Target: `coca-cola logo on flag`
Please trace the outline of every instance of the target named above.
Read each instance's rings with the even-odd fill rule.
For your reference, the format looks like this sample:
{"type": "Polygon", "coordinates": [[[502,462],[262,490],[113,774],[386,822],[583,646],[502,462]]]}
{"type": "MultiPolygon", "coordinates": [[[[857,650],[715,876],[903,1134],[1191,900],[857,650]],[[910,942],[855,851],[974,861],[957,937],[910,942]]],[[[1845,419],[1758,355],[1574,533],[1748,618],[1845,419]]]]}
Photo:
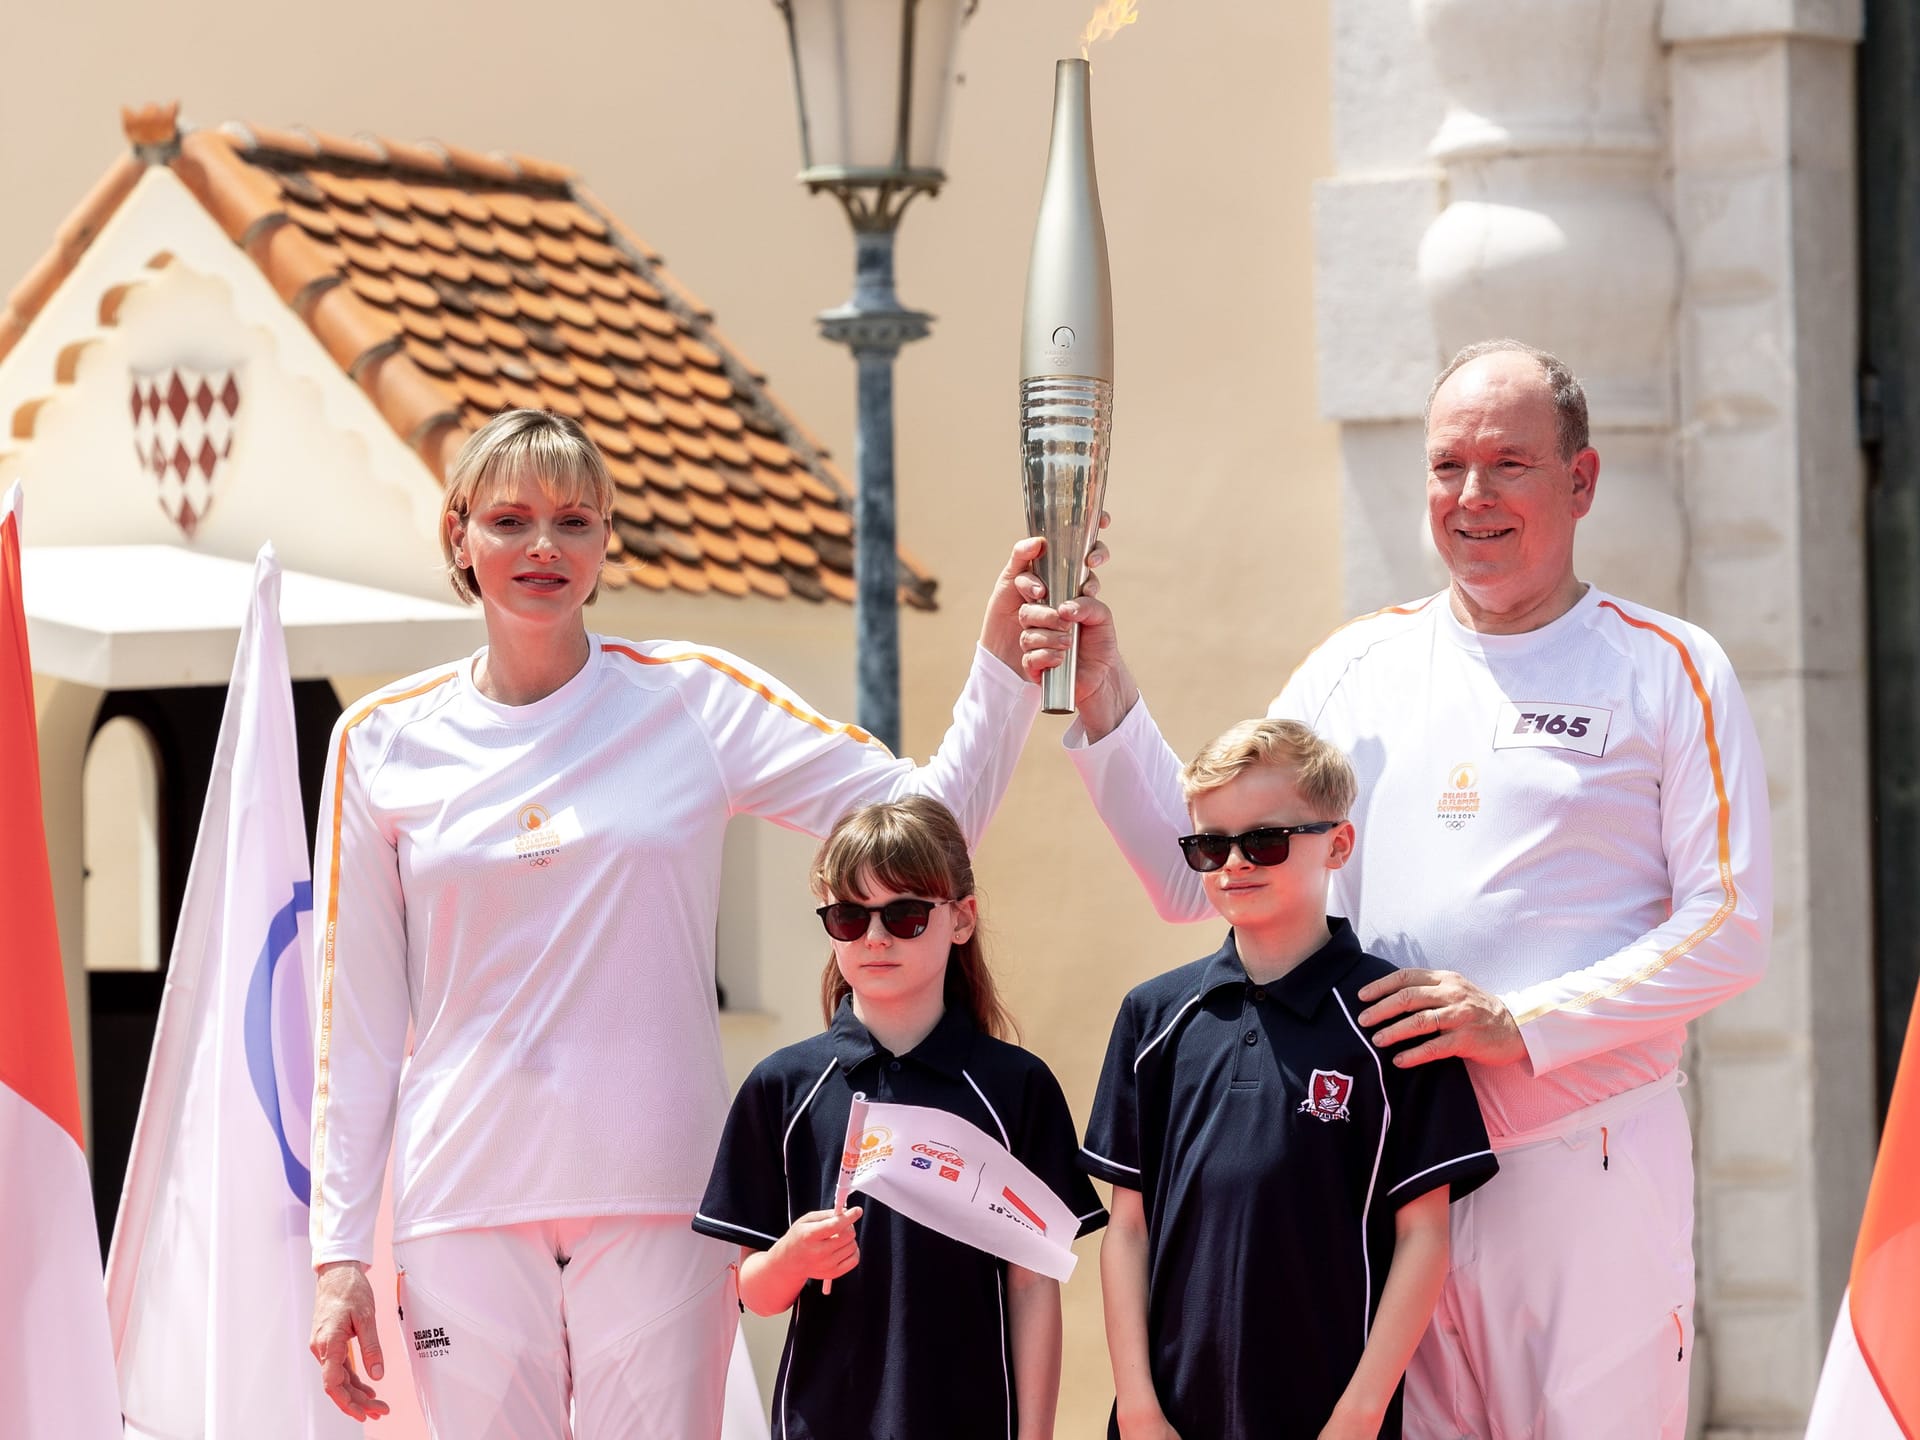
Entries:
{"type": "Polygon", "coordinates": [[[204,370],[183,366],[171,366],[147,372],[134,371],[131,376],[130,401],[136,456],[157,485],[160,508],[190,538],[211,508],[215,491],[231,449],[235,419],[241,398],[234,367],[204,370]]]}

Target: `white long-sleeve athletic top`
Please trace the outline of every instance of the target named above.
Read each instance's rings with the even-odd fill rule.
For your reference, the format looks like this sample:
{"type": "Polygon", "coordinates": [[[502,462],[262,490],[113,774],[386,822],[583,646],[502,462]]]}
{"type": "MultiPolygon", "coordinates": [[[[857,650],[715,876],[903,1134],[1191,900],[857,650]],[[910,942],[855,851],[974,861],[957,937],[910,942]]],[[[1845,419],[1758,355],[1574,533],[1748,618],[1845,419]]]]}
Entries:
{"type": "Polygon", "coordinates": [[[586,1215],[694,1212],[725,1120],[728,1095],[716,1018],[714,945],[726,821],[744,812],[819,835],[850,807],[918,791],[941,798],[976,843],[1002,797],[1038,707],[1038,689],[980,650],[938,754],[920,769],[853,728],[826,721],[765,673],[724,652],[678,642],[631,643],[593,636],[587,665],[553,695],[517,708],[490,702],[472,682],[475,657],[395,683],[348,710],[333,732],[315,865],[318,993],[311,1236],[314,1262],[371,1259],[381,1177],[393,1145],[396,1240],[461,1228],[586,1215]]]}
{"type": "MultiPolygon", "coordinates": [[[[1330,907],[1351,919],[1365,949],[1401,965],[1455,970],[1504,1000],[1520,1023],[1528,1060],[1506,1067],[1469,1066],[1493,1136],[1531,1131],[1596,1101],[1662,1076],[1677,1065],[1687,1021],[1758,981],[1767,960],[1773,904],[1766,774],[1749,712],[1725,653],[1698,627],[1591,589],[1569,612],[1543,628],[1520,635],[1479,635],[1454,619],[1445,594],[1364,617],[1335,632],[1296,671],[1268,713],[1301,720],[1348,752],[1358,776],[1355,858],[1334,875],[1330,907]]],[[[1165,918],[1192,921],[1210,914],[1199,876],[1186,868],[1173,837],[1189,829],[1176,759],[1139,703],[1112,734],[1089,746],[1076,724],[1066,742],[1100,813],[1165,918]]]]}

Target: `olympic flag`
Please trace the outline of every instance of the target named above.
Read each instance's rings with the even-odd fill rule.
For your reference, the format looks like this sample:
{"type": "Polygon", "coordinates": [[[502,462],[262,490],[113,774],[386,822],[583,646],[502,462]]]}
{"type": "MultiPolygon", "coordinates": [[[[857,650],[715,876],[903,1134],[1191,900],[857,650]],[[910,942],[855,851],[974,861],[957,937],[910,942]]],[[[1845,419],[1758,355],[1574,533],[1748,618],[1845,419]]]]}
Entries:
{"type": "Polygon", "coordinates": [[[1079,1224],[1070,1207],[1001,1144],[972,1124],[936,1108],[876,1103],[869,1104],[850,1188],[880,1201],[898,1213],[950,1237],[1055,1280],[1069,1279],[1077,1260],[1071,1248],[1079,1224]]]}
{"type": "Polygon", "coordinates": [[[0,1275],[7,1279],[0,1301],[0,1388],[9,1434],[102,1440],[122,1433],[105,1309],[100,1300],[100,1267],[42,811],[36,715],[22,595],[21,487],[16,481],[0,504],[0,790],[9,811],[0,828],[0,912],[6,931],[0,946],[0,1202],[0,1275]]]}
{"type": "Polygon", "coordinates": [[[361,1428],[327,1401],[307,1345],[313,1289],[308,1230],[308,1143],[312,1069],[306,974],[311,886],[297,771],[290,673],[279,618],[280,568],[269,544],[259,553],[176,936],[106,1275],[109,1314],[129,1437],[191,1437],[195,1440],[317,1440],[357,1435],[361,1428]]]}
{"type": "Polygon", "coordinates": [[[1916,997],[1853,1259],[1849,1285],[1817,1391],[1806,1440],[1920,1440],[1920,1237],[1920,995],[1916,997]]]}

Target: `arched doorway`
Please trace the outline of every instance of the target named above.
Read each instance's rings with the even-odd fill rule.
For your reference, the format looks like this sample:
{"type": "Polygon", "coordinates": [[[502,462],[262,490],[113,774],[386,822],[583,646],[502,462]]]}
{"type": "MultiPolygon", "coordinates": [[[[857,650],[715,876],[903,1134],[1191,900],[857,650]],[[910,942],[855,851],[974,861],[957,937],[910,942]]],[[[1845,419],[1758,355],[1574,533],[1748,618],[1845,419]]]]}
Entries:
{"type": "MultiPolygon", "coordinates": [[[[109,691],[96,714],[83,774],[83,847],[87,868],[83,886],[89,995],[94,1203],[103,1256],[109,1243],[145,1081],[167,969],[212,768],[227,686],[109,691]]],[[[295,681],[293,693],[302,800],[311,851],[329,734],[342,709],[326,680],[295,681]]]]}

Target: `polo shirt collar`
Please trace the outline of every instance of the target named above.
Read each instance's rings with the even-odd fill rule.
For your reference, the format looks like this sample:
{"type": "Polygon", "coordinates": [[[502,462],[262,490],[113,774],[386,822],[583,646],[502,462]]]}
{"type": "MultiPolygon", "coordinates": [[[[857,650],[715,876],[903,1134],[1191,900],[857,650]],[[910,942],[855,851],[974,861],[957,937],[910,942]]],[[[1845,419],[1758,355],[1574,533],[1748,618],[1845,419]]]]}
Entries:
{"type": "MultiPolygon", "coordinates": [[[[1363,953],[1347,919],[1332,915],[1327,920],[1329,935],[1328,942],[1282,977],[1261,987],[1304,1019],[1312,1020],[1333,986],[1346,975],[1363,953]]],[[[1223,947],[1205,960],[1200,984],[1203,996],[1226,985],[1247,985],[1252,983],[1239,956],[1235,937],[1231,930],[1223,947]]]]}
{"type": "MultiPolygon", "coordinates": [[[[974,1038],[978,1032],[971,1018],[959,1008],[950,1005],[928,1035],[907,1055],[895,1058],[911,1059],[953,1079],[960,1080],[971,1055],[974,1038]]],[[[851,996],[843,997],[829,1028],[834,1054],[842,1068],[850,1073],[867,1061],[883,1053],[883,1048],[854,1013],[851,996]]]]}

